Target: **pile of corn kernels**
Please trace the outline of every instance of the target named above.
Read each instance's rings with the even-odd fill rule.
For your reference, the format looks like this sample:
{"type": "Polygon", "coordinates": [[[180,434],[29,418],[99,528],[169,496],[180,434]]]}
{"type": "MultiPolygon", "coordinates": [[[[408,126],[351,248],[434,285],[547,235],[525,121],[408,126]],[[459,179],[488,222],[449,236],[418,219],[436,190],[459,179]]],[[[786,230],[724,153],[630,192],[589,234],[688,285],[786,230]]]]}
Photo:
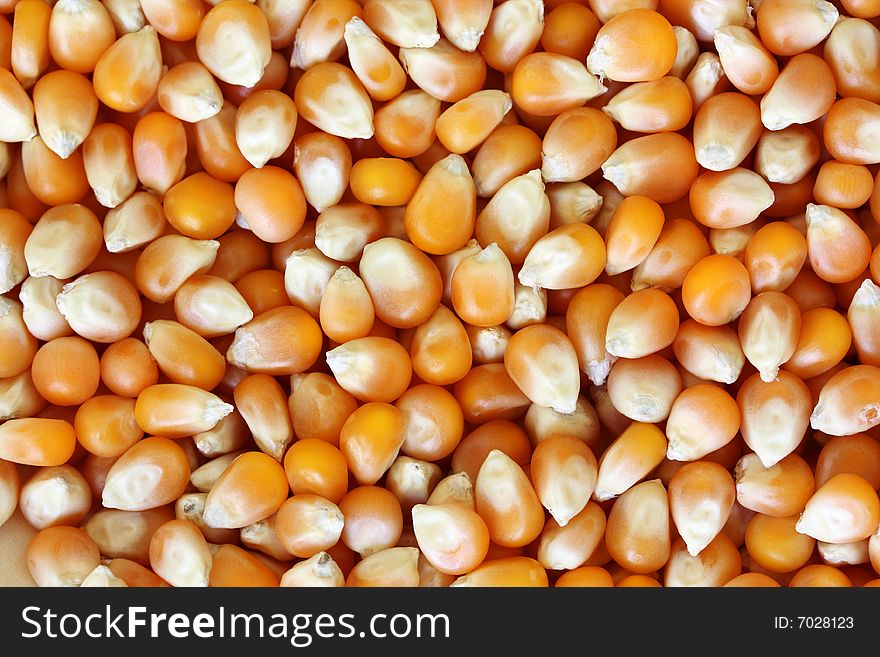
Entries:
{"type": "Polygon", "coordinates": [[[33,530],[25,555],[29,576],[41,586],[880,586],[880,0],[107,0],[0,0],[0,523],[25,521],[33,530]]]}

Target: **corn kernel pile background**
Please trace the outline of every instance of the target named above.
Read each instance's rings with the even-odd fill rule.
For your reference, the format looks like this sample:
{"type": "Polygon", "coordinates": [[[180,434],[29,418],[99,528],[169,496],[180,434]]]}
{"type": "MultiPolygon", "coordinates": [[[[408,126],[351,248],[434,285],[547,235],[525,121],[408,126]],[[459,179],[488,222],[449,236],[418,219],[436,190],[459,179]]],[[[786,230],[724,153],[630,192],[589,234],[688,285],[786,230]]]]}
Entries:
{"type": "Polygon", "coordinates": [[[880,571],[880,0],[220,0],[0,0],[0,585],[50,586],[879,586],[880,571]]]}

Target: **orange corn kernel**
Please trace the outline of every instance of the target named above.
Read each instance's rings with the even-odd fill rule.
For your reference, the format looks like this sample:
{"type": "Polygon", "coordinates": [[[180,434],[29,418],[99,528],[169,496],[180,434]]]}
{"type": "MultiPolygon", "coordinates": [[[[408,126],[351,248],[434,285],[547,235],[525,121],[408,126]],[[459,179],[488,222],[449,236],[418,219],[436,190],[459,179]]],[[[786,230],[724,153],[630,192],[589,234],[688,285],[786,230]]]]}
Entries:
{"type": "Polygon", "coordinates": [[[523,556],[512,556],[485,560],[479,567],[467,574],[455,580],[450,586],[461,587],[548,587],[548,581],[547,572],[539,562],[531,558],[523,556]]]}
{"type": "Polygon", "coordinates": [[[235,122],[236,142],[242,155],[256,168],[262,167],[269,161],[283,155],[287,150],[293,139],[298,116],[296,107],[292,99],[285,93],[270,88],[252,93],[241,102],[236,113],[235,122]]]}
{"type": "Polygon", "coordinates": [[[115,559],[124,559],[144,565],[149,565],[149,545],[151,536],[164,523],[174,518],[174,510],[167,505],[141,511],[127,511],[115,509],[102,509],[95,513],[83,524],[83,528],[97,544],[103,556],[115,559]]]}
{"type": "Polygon", "coordinates": [[[294,143],[294,171],[303,188],[306,200],[320,213],[339,202],[348,186],[352,163],[352,154],[345,141],[337,136],[316,131],[297,138],[294,143]]]}
{"type": "Polygon", "coordinates": [[[158,528],[150,539],[149,550],[149,564],[153,571],[172,586],[179,587],[208,587],[212,560],[211,551],[205,538],[196,525],[190,521],[174,519],[165,523],[158,528]]]}
{"type": "Polygon", "coordinates": [[[93,83],[97,97],[106,105],[112,109],[127,113],[136,112],[148,106],[156,93],[162,73],[162,55],[156,29],[149,24],[136,32],[123,35],[109,46],[97,61],[94,67],[93,83]]]}
{"type": "Polygon", "coordinates": [[[41,396],[51,403],[61,406],[72,406],[81,404],[95,394],[100,380],[98,355],[93,345],[81,337],[70,336],[56,338],[42,345],[33,357],[31,369],[34,384],[41,396]]]}
{"type": "MultiPolygon", "coordinates": [[[[476,217],[476,192],[473,180],[465,162],[460,156],[452,154],[433,165],[421,180],[413,179],[417,184],[410,196],[404,216],[404,227],[409,238],[418,247],[430,254],[446,254],[461,248],[472,234],[476,217]],[[437,203],[440,197],[446,200],[442,203],[437,203]]],[[[401,176],[397,175],[395,183],[400,184],[401,176]]]]}
{"type": "Polygon", "coordinates": [[[397,457],[400,448],[405,438],[403,417],[399,409],[386,403],[372,402],[362,406],[350,415],[341,429],[340,438],[340,449],[344,455],[355,478],[362,485],[371,485],[376,483],[385,473],[397,457]]]}
{"type": "Polygon", "coordinates": [[[663,357],[654,354],[638,358],[622,358],[617,360],[612,367],[607,380],[607,389],[611,402],[617,410],[628,418],[641,422],[662,422],[667,418],[672,405],[682,388],[681,376],[675,366],[663,357]]]}
{"type": "Polygon", "coordinates": [[[293,494],[308,493],[321,496],[335,503],[339,502],[348,490],[348,464],[343,453],[331,444],[325,441],[313,438],[296,440],[285,453],[283,465],[293,494]]]}
{"type": "Polygon", "coordinates": [[[4,378],[18,375],[32,367],[33,361],[40,348],[37,338],[30,333],[24,318],[24,308],[21,302],[4,297],[0,297],[0,345],[8,356],[0,369],[0,375],[4,378]]]}
{"type": "Polygon", "coordinates": [[[812,400],[807,387],[799,378],[783,370],[771,382],[754,375],[745,380],[736,395],[742,416],[742,434],[746,444],[758,454],[765,467],[770,467],[789,454],[797,447],[807,428],[812,400]]]}
{"type": "Polygon", "coordinates": [[[750,30],[740,25],[726,25],[718,28],[715,33],[713,39],[725,75],[738,90],[746,94],[757,95],[768,91],[778,76],[778,63],[759,38],[750,30]]]}
{"type": "Polygon", "coordinates": [[[233,411],[233,407],[211,393],[196,387],[183,384],[157,384],[146,388],[138,395],[135,410],[135,414],[138,425],[149,434],[171,438],[181,438],[205,431],[213,427],[224,417],[233,411]]]}
{"type": "Polygon", "coordinates": [[[306,216],[306,201],[301,184],[293,175],[276,166],[265,166],[261,168],[251,169],[243,173],[235,184],[234,195],[234,203],[247,227],[261,240],[272,243],[279,243],[291,238],[301,229],[306,216]]]}
{"type": "Polygon", "coordinates": [[[59,279],[72,278],[87,268],[97,256],[101,248],[102,236],[100,223],[94,213],[83,205],[65,205],[54,207],[46,211],[39,219],[25,242],[23,254],[31,276],[52,276],[59,279]],[[59,249],[59,242],[62,238],[64,247],[59,249]]]}
{"type": "Polygon", "coordinates": [[[836,92],[836,84],[831,69],[820,57],[807,53],[802,53],[792,57],[782,70],[770,89],[764,96],[760,103],[762,124],[770,130],[779,130],[794,124],[806,124],[824,115],[834,103],[836,92]]]}
{"type": "Polygon", "coordinates": [[[157,100],[161,108],[167,113],[183,121],[194,123],[215,116],[220,110],[223,104],[223,98],[220,88],[208,69],[199,62],[184,62],[173,67],[160,78],[157,88],[157,100]]]}
{"type": "Polygon", "coordinates": [[[533,0],[508,0],[496,5],[492,11],[486,29],[479,42],[478,49],[486,63],[493,68],[504,73],[513,71],[518,62],[535,49],[541,37],[544,25],[544,4],[533,0]]]}
{"type": "Polygon", "coordinates": [[[377,317],[394,328],[411,328],[419,325],[428,319],[435,310],[442,294],[442,282],[436,265],[420,250],[408,242],[395,238],[383,238],[366,246],[360,262],[360,274],[373,301],[377,317]],[[394,267],[388,267],[389,263],[394,263],[394,267]]]}
{"type": "Polygon", "coordinates": [[[345,390],[362,401],[383,402],[390,402],[398,398],[408,387],[412,376],[412,368],[410,356],[400,344],[388,338],[371,336],[349,341],[327,352],[327,362],[336,379],[345,390]]]}
{"type": "Polygon", "coordinates": [[[491,197],[507,182],[516,177],[541,166],[541,138],[526,126],[502,124],[493,131],[479,147],[470,168],[479,197],[491,197]]]}
{"type": "Polygon", "coordinates": [[[434,462],[445,458],[456,449],[462,438],[464,423],[462,411],[455,397],[445,389],[438,386],[427,384],[420,384],[408,389],[394,404],[400,412],[404,427],[404,440],[400,447],[401,453],[413,458],[434,462]]]}
{"type": "Polygon", "coordinates": [[[214,263],[219,245],[218,241],[208,240],[195,240],[179,235],[162,235],[149,244],[138,256],[135,272],[135,281],[140,292],[150,300],[159,303],[170,301],[176,292],[190,276],[207,272],[214,263]]]}
{"type": "Polygon", "coordinates": [[[78,586],[100,563],[101,555],[95,542],[82,529],[69,526],[58,526],[44,529],[33,537],[28,545],[25,555],[27,569],[36,584],[43,587],[78,586]]]}
{"type": "Polygon", "coordinates": [[[352,263],[360,259],[366,245],[387,235],[384,217],[373,207],[363,203],[342,203],[329,207],[320,213],[315,224],[314,245],[327,257],[340,262],[352,263]]]}
{"type": "Polygon", "coordinates": [[[511,378],[533,403],[550,407],[561,413],[574,413],[580,386],[580,380],[577,356],[571,342],[563,332],[551,326],[538,324],[519,329],[511,338],[504,355],[504,365],[511,378]]]}
{"type": "Polygon", "coordinates": [[[441,112],[441,102],[420,89],[413,89],[401,93],[376,110],[374,117],[375,135],[377,143],[391,156],[404,158],[418,156],[427,151],[435,139],[435,123],[441,112]]]}
{"type": "Polygon", "coordinates": [[[561,289],[582,287],[594,281],[604,268],[606,257],[605,247],[597,231],[590,226],[583,224],[568,224],[555,229],[539,239],[529,251],[518,274],[518,279],[521,284],[529,287],[551,289],[561,289]]]}
{"type": "MultiPolygon", "coordinates": [[[[398,96],[404,89],[406,82],[406,74],[396,58],[364,20],[355,14],[344,25],[344,39],[351,67],[372,99],[376,101],[388,101],[398,96]]],[[[343,13],[341,17],[346,17],[349,13],[343,13]]],[[[295,50],[294,59],[298,55],[295,50]]],[[[355,7],[355,2],[349,3],[355,7]]]]}
{"type": "Polygon", "coordinates": [[[493,7],[493,3],[488,0],[435,0],[432,2],[441,32],[455,47],[467,52],[473,52],[477,47],[482,36],[488,25],[493,7]]]}
{"type": "Polygon", "coordinates": [[[678,396],[673,404],[666,426],[666,433],[668,440],[667,459],[681,461],[695,461],[724,446],[732,440],[740,428],[741,414],[736,402],[724,389],[711,384],[697,384],[687,388],[678,396]]]}
{"type": "Polygon", "coordinates": [[[279,585],[279,577],[261,559],[236,546],[227,544],[221,546],[213,555],[208,583],[208,586],[221,587],[274,587],[279,585]]]}
{"type": "Polygon", "coordinates": [[[285,263],[284,272],[284,287],[289,299],[295,306],[305,309],[313,317],[318,315],[321,298],[328,282],[339,266],[323,254],[315,247],[295,251],[289,255],[285,263]]]}
{"type": "Polygon", "coordinates": [[[29,0],[16,3],[10,39],[10,56],[9,67],[3,66],[12,71],[24,88],[30,88],[34,83],[47,69],[50,63],[49,38],[49,27],[52,7],[41,0],[29,0]]]}
{"type": "Polygon", "coordinates": [[[595,76],[580,61],[557,53],[539,52],[527,55],[516,64],[511,76],[510,88],[513,101],[519,109],[535,116],[555,116],[563,112],[580,107],[585,103],[599,96],[607,90],[595,76]]]}
{"type": "Polygon", "coordinates": [[[653,247],[643,261],[633,271],[631,285],[633,291],[653,287],[669,292],[680,287],[691,268],[703,258],[710,254],[709,244],[706,238],[694,222],[686,219],[674,219],[665,223],[653,247]]]}
{"type": "Polygon", "coordinates": [[[350,187],[353,195],[362,203],[383,206],[408,205],[419,187],[422,177],[416,168],[407,161],[396,158],[363,158],[353,165],[350,175],[350,187]]]}
{"type": "Polygon", "coordinates": [[[369,485],[353,487],[341,500],[338,505],[345,519],[341,540],[346,547],[364,557],[396,545],[400,539],[403,525],[403,519],[400,504],[396,497],[387,489],[376,486],[369,485]]]}
{"type": "Polygon", "coordinates": [[[513,265],[522,264],[528,253],[537,241],[546,234],[549,226],[550,206],[540,172],[535,169],[525,174],[514,177],[499,188],[476,218],[475,235],[482,245],[496,243],[513,265]],[[517,220],[512,220],[511,215],[515,212],[517,220]]]}
{"type": "Polygon", "coordinates": [[[672,346],[676,358],[681,366],[691,374],[705,380],[728,384],[734,383],[739,377],[746,360],[737,334],[731,327],[724,325],[713,327],[706,326],[692,319],[681,323],[672,346]]]}
{"type": "Polygon", "coordinates": [[[216,388],[226,371],[226,360],[210,343],[197,333],[181,324],[167,320],[157,320],[144,325],[144,340],[160,370],[173,383],[181,383],[209,390],[216,388]]]}
{"type": "Polygon", "coordinates": [[[801,512],[814,491],[814,477],[809,465],[799,456],[793,453],[783,458],[770,467],[765,467],[756,453],[750,453],[742,457],[736,464],[735,471],[737,502],[744,508],[773,517],[781,517],[790,516],[801,512]]]}
{"type": "Polygon", "coordinates": [[[700,461],[686,464],[673,475],[669,483],[669,502],[671,515],[678,531],[684,540],[689,554],[695,556],[708,546],[722,530],[728,518],[736,497],[735,481],[724,467],[716,463],[700,461]]]}
{"type": "Polygon", "coordinates": [[[647,476],[662,460],[666,453],[667,447],[666,436],[653,424],[634,422],[620,434],[603,453],[598,464],[598,476],[593,497],[599,501],[605,501],[622,494],[647,476]]]}
{"type": "Polygon", "coordinates": [[[751,364],[758,369],[762,380],[770,383],[775,379],[779,369],[794,353],[800,333],[801,318],[800,311],[795,301],[782,292],[770,291],[760,293],[751,300],[739,318],[738,331],[744,354],[751,364]]]}
{"type": "Polygon", "coordinates": [[[200,22],[206,12],[206,8],[202,3],[192,0],[172,2],[168,0],[144,0],[141,6],[145,18],[162,36],[175,41],[188,41],[196,36],[200,22]]]}
{"type": "Polygon", "coordinates": [[[337,63],[327,62],[317,64],[306,71],[296,84],[294,98],[300,117],[327,133],[344,138],[370,138],[374,133],[372,104],[366,90],[351,70],[337,63]]]}
{"type": "Polygon", "coordinates": [[[65,159],[61,158],[48,148],[39,135],[21,145],[21,160],[25,181],[33,195],[41,202],[54,206],[77,203],[90,189],[84,166],[81,150],[76,150],[65,159]]]}
{"type": "Polygon", "coordinates": [[[40,135],[47,147],[61,158],[67,158],[82,144],[94,125],[98,108],[98,101],[90,81],[80,74],[69,71],[57,70],[42,76],[35,85],[32,92],[36,119],[40,135]]]}
{"type": "Polygon", "coordinates": [[[402,47],[398,55],[405,70],[416,86],[433,97],[444,102],[456,102],[483,88],[487,75],[486,62],[480,54],[475,52],[465,52],[457,49],[445,39],[442,38],[430,47],[402,47]]]}
{"type": "Polygon", "coordinates": [[[275,517],[275,526],[278,537],[285,549],[296,557],[309,558],[333,546],[338,542],[342,532],[344,520],[340,509],[332,502],[317,495],[302,493],[288,498],[279,508],[275,517]]]}
{"type": "Polygon", "coordinates": [[[115,28],[109,13],[102,3],[97,0],[64,0],[53,6],[49,26],[49,49],[53,60],[64,69],[80,73],[92,72],[100,58],[116,40],[115,28]]]}
{"type": "Polygon", "coordinates": [[[599,169],[608,159],[618,146],[618,137],[611,119],[600,111],[593,108],[576,108],[560,113],[550,124],[543,139],[541,151],[542,161],[542,175],[547,182],[569,182],[583,179],[599,169]]]}
{"type": "Polygon", "coordinates": [[[704,172],[697,177],[689,191],[689,200],[696,219],[705,226],[715,229],[735,228],[753,222],[761,213],[772,205],[775,199],[773,191],[763,178],[750,170],[738,167],[729,170],[704,172]]]}
{"type": "Polygon", "coordinates": [[[456,315],[441,303],[428,320],[415,329],[410,350],[414,374],[424,381],[436,385],[449,385],[463,378],[469,371],[474,361],[474,351],[465,327],[456,315]]]}
{"type": "Polygon", "coordinates": [[[559,526],[564,527],[578,515],[588,504],[596,485],[598,468],[594,454],[584,442],[576,438],[561,435],[549,438],[539,443],[533,453],[530,468],[531,479],[539,499],[559,526]]]}
{"type": "Polygon", "coordinates": [[[873,190],[873,178],[869,170],[864,165],[846,164],[832,160],[828,160],[821,165],[814,185],[813,196],[817,203],[828,205],[843,209],[853,209],[861,206],[868,201],[873,190]]]}
{"type": "Polygon", "coordinates": [[[66,463],[73,455],[76,444],[76,438],[73,426],[66,420],[30,417],[6,420],[0,427],[0,459],[14,463],[37,466],[57,466],[66,463]]]}
{"type": "Polygon", "coordinates": [[[644,195],[660,204],[670,203],[678,200],[688,193],[691,185],[699,173],[699,166],[695,158],[693,144],[678,133],[662,132],[630,140],[616,149],[601,165],[604,178],[612,183],[616,189],[625,195],[644,195]]]}
{"type": "Polygon", "coordinates": [[[797,523],[796,528],[798,532],[824,542],[838,544],[863,540],[875,532],[880,521],[880,504],[876,492],[866,480],[855,474],[843,473],[834,476],[818,488],[807,504],[797,523]]]}
{"type": "Polygon", "coordinates": [[[135,338],[125,338],[108,346],[100,357],[100,371],[101,381],[115,394],[126,397],[136,397],[146,388],[158,382],[158,367],[144,343],[135,338]]]}
{"type": "Polygon", "coordinates": [[[456,268],[452,277],[451,294],[452,303],[458,316],[464,321],[472,325],[486,327],[501,324],[508,320],[515,307],[513,271],[509,260],[500,248],[493,242],[477,254],[464,258],[456,268]],[[481,286],[487,283],[486,288],[481,286]],[[488,295],[482,294],[491,291],[488,295]]]}
{"type": "Polygon", "coordinates": [[[503,452],[521,466],[525,467],[531,457],[532,449],[528,436],[520,427],[506,420],[494,420],[483,424],[463,438],[453,453],[451,466],[453,472],[465,472],[471,481],[475,481],[481,465],[492,450],[497,449],[503,452]]]}
{"type": "Polygon", "coordinates": [[[337,383],[335,379],[327,374],[315,372],[306,374],[293,388],[288,402],[293,422],[295,434],[300,440],[311,438],[323,440],[333,445],[338,445],[341,429],[348,417],[357,407],[357,401],[337,383]]]}
{"type": "Polygon", "coordinates": [[[419,504],[412,509],[413,526],[419,548],[431,564],[441,572],[452,574],[463,574],[469,572],[482,563],[489,546],[489,532],[483,519],[475,512],[462,506],[453,504],[439,504],[427,505],[419,504]]]}
{"type": "Polygon", "coordinates": [[[853,582],[841,571],[835,567],[823,564],[812,564],[802,567],[789,581],[788,586],[793,588],[798,587],[851,587],[853,582]]]}
{"type": "Polygon", "coordinates": [[[227,101],[216,114],[195,123],[195,144],[199,161],[207,173],[225,182],[235,182],[251,165],[244,157],[239,149],[235,139],[235,123],[236,107],[227,101]]]}
{"type": "Polygon", "coordinates": [[[369,334],[374,322],[375,315],[372,301],[361,279],[348,268],[343,266],[338,269],[329,280],[320,304],[319,316],[322,330],[330,339],[341,343],[350,340],[365,337],[369,334]]]}
{"type": "Polygon", "coordinates": [[[226,354],[228,362],[250,372],[278,375],[299,373],[311,367],[317,360],[323,344],[322,335],[318,323],[304,310],[295,306],[282,306],[261,313],[235,331],[235,337],[226,354]]]}
{"type": "Polygon", "coordinates": [[[602,110],[618,123],[624,129],[642,133],[651,133],[680,130],[690,122],[692,111],[692,98],[686,85],[679,78],[669,75],[655,81],[634,83],[615,94],[602,110]]]}
{"type": "Polygon", "coordinates": [[[631,572],[638,574],[652,573],[664,565],[670,557],[671,549],[669,533],[669,505],[667,492],[659,480],[651,480],[633,486],[617,499],[611,509],[607,521],[605,542],[609,553],[616,562],[631,572]]]}
{"type": "Polygon", "coordinates": [[[682,586],[697,586],[720,587],[742,572],[742,558],[734,543],[724,534],[720,532],[708,546],[696,556],[691,556],[682,539],[676,540],[671,549],[670,559],[664,571],[664,587],[682,586]]]}
{"type": "Polygon", "coordinates": [[[816,485],[821,487],[832,477],[838,474],[845,473],[857,474],[865,479],[872,486],[880,480],[880,442],[866,434],[855,434],[847,437],[831,437],[825,444],[819,454],[815,468],[816,485]]]}
{"type": "Polygon", "coordinates": [[[102,494],[103,507],[132,511],[139,511],[156,508],[172,502],[181,496],[189,483],[190,467],[182,447],[174,441],[160,437],[149,437],[136,442],[117,459],[108,472],[102,494]]]}
{"type": "Polygon", "coordinates": [[[849,216],[839,209],[824,205],[808,204],[806,210],[808,255],[812,270],[821,278],[831,283],[842,283],[851,281],[868,267],[871,255],[871,244],[866,234],[849,216]]]}
{"type": "MultiPolygon", "coordinates": [[[[109,208],[116,208],[124,204],[135,192],[138,182],[134,163],[132,147],[132,137],[124,127],[111,123],[104,123],[94,127],[84,142],[82,151],[84,168],[90,186],[100,204],[109,208]]],[[[125,213],[121,211],[107,217],[113,217],[109,223],[105,216],[105,243],[117,249],[127,248],[125,236],[118,236],[120,219],[125,213]]],[[[165,219],[149,212],[143,222],[144,239],[149,236],[154,237],[159,236],[152,228],[158,223],[157,219],[165,219]]],[[[140,193],[138,203],[147,193],[140,193]]],[[[137,230],[132,237],[138,236],[137,230]]]]}
{"type": "Polygon", "coordinates": [[[271,39],[268,21],[262,11],[255,5],[245,0],[234,0],[231,4],[223,3],[212,8],[200,22],[196,36],[196,48],[200,61],[220,80],[235,85],[252,86],[260,80],[271,56],[271,39]]]}
{"type": "Polygon", "coordinates": [[[637,82],[657,80],[667,74],[673,65],[677,50],[677,44],[672,27],[667,19],[659,13],[650,9],[636,8],[621,13],[607,21],[599,30],[587,60],[588,69],[596,75],[620,82],[637,82]]]}
{"type": "Polygon", "coordinates": [[[880,101],[880,79],[877,66],[866,56],[873,44],[880,43],[880,31],[870,22],[861,18],[851,18],[841,15],[827,39],[823,51],[823,57],[831,68],[837,81],[838,91],[841,97],[856,96],[875,103],[880,101]],[[861,50],[866,46],[870,49],[866,51],[861,50]]]}
{"type": "Polygon", "coordinates": [[[385,549],[370,555],[358,562],[350,572],[346,580],[346,587],[415,587],[419,585],[420,577],[418,566],[419,550],[413,547],[401,547],[397,546],[385,549]]]}
{"type": "Polygon", "coordinates": [[[209,491],[205,506],[204,519],[210,528],[241,528],[268,517],[277,511],[288,495],[289,487],[283,468],[275,459],[261,452],[244,452],[230,463],[209,491]]]}
{"type": "Polygon", "coordinates": [[[623,200],[616,208],[605,233],[607,255],[605,269],[606,273],[613,275],[632,269],[642,263],[656,243],[665,221],[663,212],[659,205],[650,199],[642,196],[631,196],[623,200]]]}
{"type": "Polygon", "coordinates": [[[852,341],[852,331],[845,317],[831,308],[812,308],[803,313],[798,341],[794,352],[790,359],[782,367],[803,379],[820,375],[839,363],[849,351],[852,341]]]}
{"type": "MultiPolygon", "coordinates": [[[[201,275],[191,277],[183,283],[174,296],[174,306],[176,319],[182,324],[204,338],[210,338],[231,333],[251,320],[254,314],[244,295],[230,282],[217,276],[201,275]]],[[[278,287],[283,301],[282,305],[286,305],[287,299],[283,289],[283,277],[279,272],[275,272],[280,280],[278,287]]],[[[243,282],[249,274],[238,281],[239,287],[244,288],[243,282]]]]}
{"type": "Polygon", "coordinates": [[[566,331],[575,349],[581,370],[587,374],[594,385],[603,385],[615,357],[606,351],[606,339],[608,322],[615,307],[624,299],[624,294],[607,284],[593,284],[585,287],[573,297],[566,313],[566,331]]]}
{"type": "Polygon", "coordinates": [[[520,466],[502,451],[495,449],[490,452],[479,469],[474,485],[477,512],[487,525],[490,539],[495,543],[507,547],[517,547],[527,545],[540,534],[544,523],[544,511],[537,494],[520,466]]]}
{"type": "Polygon", "coordinates": [[[77,409],[74,424],[78,442],[90,453],[103,457],[118,457],[143,437],[144,433],[136,423],[135,414],[135,399],[113,395],[98,395],[86,401],[77,409]]]}
{"type": "Polygon", "coordinates": [[[860,363],[870,365],[880,365],[880,334],[877,330],[877,316],[880,305],[880,288],[870,279],[865,279],[855,293],[849,306],[847,317],[852,334],[852,342],[858,355],[860,363]]]}
{"type": "Polygon", "coordinates": [[[708,326],[720,326],[738,318],[752,297],[748,272],[739,261],[730,256],[715,254],[704,258],[694,265],[685,277],[682,287],[682,300],[685,308],[692,318],[708,326]]]}
{"type": "MultiPolygon", "coordinates": [[[[578,571],[591,566],[583,566],[602,544],[603,535],[606,527],[606,517],[601,507],[594,502],[589,502],[582,511],[562,527],[552,518],[547,520],[538,542],[537,560],[548,569],[578,571]]],[[[588,585],[582,582],[574,584],[571,580],[580,580],[576,573],[566,579],[565,583],[559,584],[559,581],[566,577],[567,573],[561,576],[556,585],[588,585]]],[[[609,579],[610,575],[606,572],[609,579]]]]}
{"type": "Polygon", "coordinates": [[[612,356],[628,358],[638,358],[652,354],[672,344],[679,327],[679,311],[671,297],[660,290],[649,288],[629,294],[615,307],[609,316],[605,340],[605,350],[612,356]]]}
{"type": "Polygon", "coordinates": [[[756,20],[758,35],[767,48],[776,55],[789,56],[804,52],[822,42],[829,35],[839,16],[839,10],[829,2],[811,2],[803,0],[770,0],[767,4],[762,3],[763,14],[759,12],[756,20]]]}
{"type": "Polygon", "coordinates": [[[743,261],[749,273],[752,289],[758,293],[770,290],[782,291],[792,284],[807,258],[807,243],[802,233],[786,222],[772,222],[758,229],[749,240],[745,249],[743,261]]]}

